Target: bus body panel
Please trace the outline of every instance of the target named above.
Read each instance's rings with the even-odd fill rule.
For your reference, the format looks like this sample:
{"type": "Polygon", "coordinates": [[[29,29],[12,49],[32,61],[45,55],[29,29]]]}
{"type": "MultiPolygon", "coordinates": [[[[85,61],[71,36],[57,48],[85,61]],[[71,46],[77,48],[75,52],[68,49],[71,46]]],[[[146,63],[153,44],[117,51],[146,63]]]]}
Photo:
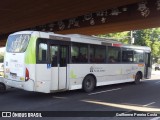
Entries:
{"type": "MultiPolygon", "coordinates": [[[[33,91],[47,93],[60,91],[64,90],[68,90],[81,89],[84,78],[88,75],[94,75],[97,81],[97,86],[121,83],[135,81],[135,76],[137,72],[141,72],[144,77],[145,67],[146,63],[134,63],[134,61],[131,63],[123,63],[121,57],[121,61],[116,61],[120,63],[109,63],[107,60],[107,55],[105,55],[105,62],[101,63],[89,63],[89,57],[87,63],[72,63],[71,53],[71,49],[70,44],[62,44],[62,40],[68,37],[72,41],[64,41],[67,42],[73,42],[78,44],[82,43],[86,43],[88,45],[92,44],[101,46],[103,41],[98,38],[92,39],[92,37],[76,37],[71,35],[67,36],[48,33],[32,31],[25,31],[21,32],[18,32],[10,35],[10,36],[20,34],[30,34],[30,40],[27,47],[26,51],[22,53],[10,53],[6,52],[5,57],[4,65],[5,79],[5,83],[10,86],[17,88],[23,89],[29,91],[33,91]],[[51,60],[50,47],[55,46],[60,50],[58,56],[59,56],[58,60],[60,61],[64,56],[60,56],[62,49],[66,56],[66,60],[65,65],[62,66],[60,62],[58,62],[56,67],[51,66],[51,60]],[[47,58],[45,62],[43,61],[37,62],[37,49],[38,45],[37,40],[39,38],[46,40],[47,48],[47,58]],[[30,79],[26,80],[26,73],[27,69],[29,74],[29,78],[30,79]],[[55,45],[54,42],[51,38],[58,38],[55,45]]],[[[151,68],[148,61],[148,65],[147,67],[146,65],[148,78],[151,74],[151,68]]],[[[127,48],[135,49],[139,49],[139,47],[125,46],[127,48]]],[[[150,49],[148,48],[142,47],[141,50],[145,48],[148,52],[148,56],[150,55],[150,49]]],[[[109,43],[114,41],[106,41],[109,43]]],[[[89,45],[88,49],[91,47],[89,45]]],[[[151,59],[148,57],[148,60],[151,59]]]]}
{"type": "Polygon", "coordinates": [[[34,81],[31,80],[26,82],[20,82],[14,81],[11,79],[6,79],[5,77],[4,81],[7,86],[13,87],[21,89],[28,91],[34,91],[34,81]]]}
{"type": "Polygon", "coordinates": [[[65,87],[67,87],[66,83],[67,84],[66,80],[67,82],[67,71],[66,73],[67,69],[66,67],[60,67],[59,70],[59,90],[66,89],[68,89],[65,87]]]}
{"type": "Polygon", "coordinates": [[[97,86],[101,86],[105,85],[121,83],[127,82],[131,82],[135,80],[135,76],[138,71],[142,72],[143,75],[144,71],[144,64],[141,66],[137,64],[124,64],[126,65],[118,64],[78,64],[80,65],[74,64],[70,64],[69,67],[69,79],[70,83],[69,88],[70,90],[77,89],[81,89],[82,87],[82,83],[84,79],[87,75],[94,75],[96,78],[97,82],[97,86]]]}
{"type": "Polygon", "coordinates": [[[32,80],[34,83],[36,79],[36,64],[25,64],[25,68],[27,68],[29,72],[29,80],[27,81],[32,80]]]}
{"type": "Polygon", "coordinates": [[[9,79],[14,79],[12,80],[17,81],[21,82],[25,80],[25,66],[24,62],[25,54],[23,53],[6,53],[5,61],[4,65],[5,69],[4,68],[5,73],[5,77],[7,77],[9,79]]]}
{"type": "Polygon", "coordinates": [[[50,93],[51,91],[54,92],[60,90],[67,90],[67,77],[66,73],[67,73],[66,69],[68,68],[64,67],[48,67],[48,65],[46,64],[37,64],[36,67],[36,74],[35,87],[35,91],[39,92],[50,93]]]}
{"type": "Polygon", "coordinates": [[[36,64],[36,74],[35,87],[35,91],[39,92],[43,92],[48,93],[50,92],[51,86],[50,87],[51,83],[51,70],[47,68],[47,64],[36,64]]]}
{"type": "Polygon", "coordinates": [[[58,89],[58,83],[59,85],[58,80],[58,72],[59,74],[58,69],[59,71],[58,67],[52,67],[51,72],[51,90],[53,91],[57,91],[58,89]]]}
{"type": "Polygon", "coordinates": [[[69,67],[70,71],[69,74],[70,88],[68,89],[78,89],[82,88],[82,83],[85,77],[90,74],[95,76],[97,81],[97,86],[106,85],[107,83],[111,84],[110,83],[114,84],[114,81],[116,81],[116,83],[120,83],[122,79],[121,69],[121,64],[113,64],[115,65],[111,64],[70,64],[69,67]]]}
{"type": "Polygon", "coordinates": [[[36,65],[34,64],[25,64],[25,67],[28,69],[29,73],[29,80],[24,82],[24,87],[23,85],[24,89],[24,90],[28,90],[29,88],[29,91],[35,91],[35,86],[36,76],[35,72],[36,74],[35,70],[36,72],[36,65]]]}
{"type": "Polygon", "coordinates": [[[6,73],[5,76],[5,80],[4,81],[6,85],[17,88],[29,91],[34,91],[35,89],[35,65],[26,65],[25,63],[24,67],[28,69],[30,74],[29,75],[29,80],[27,81],[25,81],[25,77],[23,80],[22,78],[17,80],[13,80],[13,79],[11,76],[10,79],[8,75],[8,78],[6,73]]]}
{"type": "Polygon", "coordinates": [[[36,46],[35,47],[37,36],[38,36],[38,32],[32,32],[24,31],[22,32],[18,32],[10,35],[9,37],[11,37],[15,35],[21,35],[25,34],[30,35],[30,38],[28,42],[28,46],[24,52],[10,52],[10,53],[6,51],[5,56],[4,66],[5,78],[5,83],[10,86],[13,87],[23,89],[29,91],[34,91],[35,89],[35,64],[36,64],[35,60],[36,46]],[[25,81],[26,73],[26,68],[29,72],[29,80],[25,81]]]}
{"type": "Polygon", "coordinates": [[[132,82],[135,78],[135,76],[138,71],[142,72],[142,75],[144,75],[144,64],[123,64],[122,71],[122,79],[128,79],[126,80],[132,79],[132,82]]]}
{"type": "Polygon", "coordinates": [[[67,84],[68,84],[67,79],[67,75],[68,77],[67,72],[67,65],[66,67],[62,67],[58,66],[59,67],[52,67],[50,68],[51,74],[50,73],[51,79],[50,90],[54,92],[55,91],[64,91],[68,89],[67,84]]]}

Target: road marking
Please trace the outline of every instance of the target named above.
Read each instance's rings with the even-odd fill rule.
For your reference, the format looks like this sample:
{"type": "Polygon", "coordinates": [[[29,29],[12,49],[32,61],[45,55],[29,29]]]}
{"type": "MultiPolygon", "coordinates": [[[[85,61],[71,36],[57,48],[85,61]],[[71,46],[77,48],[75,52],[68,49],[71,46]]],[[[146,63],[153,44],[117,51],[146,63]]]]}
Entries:
{"type": "Polygon", "coordinates": [[[67,99],[67,97],[65,97],[53,96],[53,98],[62,99],[67,99]]]}
{"type": "Polygon", "coordinates": [[[112,107],[124,109],[129,110],[137,111],[146,112],[150,111],[150,113],[155,113],[159,114],[160,108],[146,107],[142,106],[128,105],[113,103],[104,102],[92,100],[81,100],[84,102],[95,104],[100,105],[112,107]]]}
{"type": "Polygon", "coordinates": [[[149,103],[145,105],[143,105],[144,107],[154,104],[156,102],[152,102],[150,103],[149,103]]]}
{"type": "MultiPolygon", "coordinates": [[[[142,106],[145,107],[146,107],[155,103],[156,102],[153,102],[149,103],[145,105],[142,106]]],[[[134,110],[130,110],[123,113],[126,113],[124,114],[132,112],[134,110]]],[[[158,120],[158,119],[157,118],[157,120],[158,120]]]]}
{"type": "Polygon", "coordinates": [[[115,90],[120,90],[122,88],[118,88],[116,89],[112,89],[104,91],[97,92],[88,94],[89,95],[93,95],[102,93],[106,92],[117,91],[115,90]]]}
{"type": "Polygon", "coordinates": [[[155,117],[151,119],[149,120],[160,120],[160,117],[155,117]]]}

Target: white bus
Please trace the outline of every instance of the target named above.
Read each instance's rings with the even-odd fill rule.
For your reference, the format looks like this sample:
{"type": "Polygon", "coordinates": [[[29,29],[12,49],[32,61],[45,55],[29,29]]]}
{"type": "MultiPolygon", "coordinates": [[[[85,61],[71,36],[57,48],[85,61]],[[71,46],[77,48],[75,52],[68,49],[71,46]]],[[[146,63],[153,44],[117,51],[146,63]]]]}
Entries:
{"type": "Polygon", "coordinates": [[[33,31],[21,31],[9,35],[6,45],[6,51],[4,61],[4,65],[5,83],[12,87],[23,89],[29,91],[48,93],[68,90],[83,89],[87,92],[91,92],[96,86],[108,85],[113,84],[128,82],[134,82],[138,84],[142,79],[146,78],[150,78],[151,74],[151,49],[147,47],[140,47],[136,46],[124,45],[116,41],[81,35],[61,35],[52,33],[33,31]]]}

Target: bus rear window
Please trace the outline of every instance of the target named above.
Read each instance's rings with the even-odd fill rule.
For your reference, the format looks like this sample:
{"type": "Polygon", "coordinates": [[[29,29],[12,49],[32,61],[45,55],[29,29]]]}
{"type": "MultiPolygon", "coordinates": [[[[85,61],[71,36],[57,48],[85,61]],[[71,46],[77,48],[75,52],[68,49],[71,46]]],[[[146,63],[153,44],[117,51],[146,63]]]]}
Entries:
{"type": "Polygon", "coordinates": [[[20,34],[16,35],[13,35],[8,37],[7,44],[6,48],[7,52],[16,53],[20,53],[25,52],[26,49],[28,45],[30,37],[30,35],[26,34],[20,34]]]}

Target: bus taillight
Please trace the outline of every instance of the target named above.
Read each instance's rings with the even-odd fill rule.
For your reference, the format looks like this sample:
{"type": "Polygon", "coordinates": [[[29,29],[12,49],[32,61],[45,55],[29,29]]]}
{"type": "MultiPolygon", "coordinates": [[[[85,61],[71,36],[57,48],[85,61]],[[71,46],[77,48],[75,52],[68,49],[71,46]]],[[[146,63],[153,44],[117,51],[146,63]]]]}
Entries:
{"type": "Polygon", "coordinates": [[[26,68],[25,81],[28,81],[29,79],[29,72],[27,68],[26,68]]]}
{"type": "Polygon", "coordinates": [[[117,44],[113,43],[112,46],[119,47],[123,46],[121,45],[123,44],[117,44]]]}

